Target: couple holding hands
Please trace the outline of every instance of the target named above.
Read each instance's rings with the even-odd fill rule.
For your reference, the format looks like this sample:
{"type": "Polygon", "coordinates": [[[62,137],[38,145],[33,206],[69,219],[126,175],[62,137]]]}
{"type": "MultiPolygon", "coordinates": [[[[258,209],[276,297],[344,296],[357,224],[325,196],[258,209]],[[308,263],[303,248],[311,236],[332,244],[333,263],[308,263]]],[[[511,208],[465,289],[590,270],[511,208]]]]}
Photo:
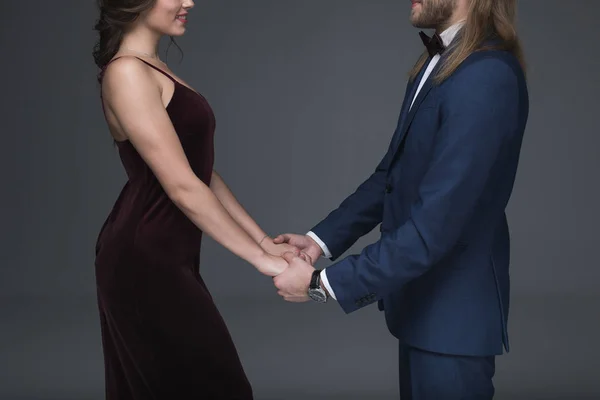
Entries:
{"type": "Polygon", "coordinates": [[[495,357],[509,350],[507,327],[509,299],[509,232],[505,211],[514,183],[529,106],[522,51],[515,27],[516,0],[411,0],[410,20],[415,27],[434,30],[433,35],[418,33],[425,49],[410,73],[398,122],[386,152],[361,185],[306,234],[283,234],[271,240],[246,212],[213,167],[215,117],[206,99],[173,73],[157,56],[160,37],[184,35],[194,3],[190,0],[99,0],[100,17],[96,26],[100,38],[93,54],[100,73],[103,112],[129,178],[100,232],[96,246],[96,276],[104,356],[107,399],[253,399],[252,389],[226,326],[200,274],[200,246],[203,233],[272,278],[279,294],[288,302],[335,300],[346,314],[377,302],[391,332],[398,340],[400,397],[404,400],[491,399],[494,394],[495,357]],[[358,239],[379,226],[380,238],[356,254],[341,257],[358,239]],[[321,256],[335,262],[323,271],[314,268],[321,256]]]}

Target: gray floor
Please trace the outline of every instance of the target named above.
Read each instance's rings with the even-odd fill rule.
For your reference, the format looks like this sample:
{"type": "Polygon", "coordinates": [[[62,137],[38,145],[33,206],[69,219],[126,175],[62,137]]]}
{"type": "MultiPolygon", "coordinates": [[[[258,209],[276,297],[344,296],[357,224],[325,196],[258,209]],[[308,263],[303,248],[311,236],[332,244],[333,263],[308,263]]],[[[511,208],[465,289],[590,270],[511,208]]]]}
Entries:
{"type": "MultiPolygon", "coordinates": [[[[265,299],[229,298],[216,299],[229,326],[255,390],[257,400],[295,400],[306,399],[339,400],[374,400],[397,399],[396,343],[386,330],[382,315],[373,306],[346,317],[334,303],[323,306],[309,304],[295,305],[284,303],[274,297],[265,299]]],[[[0,298],[0,400],[101,400],[103,396],[103,375],[99,331],[94,298],[0,298]]],[[[600,399],[600,322],[597,299],[580,297],[562,297],[532,298],[513,296],[511,322],[512,352],[499,358],[496,379],[497,399],[600,399]]]]}

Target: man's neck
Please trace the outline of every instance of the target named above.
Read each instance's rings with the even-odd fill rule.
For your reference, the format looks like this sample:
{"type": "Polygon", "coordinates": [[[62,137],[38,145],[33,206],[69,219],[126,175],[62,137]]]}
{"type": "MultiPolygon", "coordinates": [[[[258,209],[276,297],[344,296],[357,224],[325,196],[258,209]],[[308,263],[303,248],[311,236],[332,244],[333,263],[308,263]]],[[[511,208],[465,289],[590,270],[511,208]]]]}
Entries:
{"type": "Polygon", "coordinates": [[[449,26],[448,26],[443,30],[438,32],[436,29],[436,31],[440,36],[445,46],[449,46],[450,44],[454,39],[458,31],[460,30],[464,23],[464,21],[459,21],[449,26]]]}
{"type": "Polygon", "coordinates": [[[454,17],[452,18],[448,21],[436,27],[435,30],[436,33],[441,35],[444,32],[450,28],[460,24],[462,25],[466,21],[466,17],[454,17]]]}

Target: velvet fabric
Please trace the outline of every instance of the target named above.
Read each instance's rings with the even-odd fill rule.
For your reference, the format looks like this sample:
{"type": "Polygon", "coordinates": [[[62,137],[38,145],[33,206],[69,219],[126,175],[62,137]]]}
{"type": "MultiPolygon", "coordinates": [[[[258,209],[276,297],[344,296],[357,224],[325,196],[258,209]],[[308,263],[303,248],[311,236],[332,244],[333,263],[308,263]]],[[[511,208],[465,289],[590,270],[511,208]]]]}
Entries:
{"type": "MultiPolygon", "coordinates": [[[[95,271],[105,367],[106,400],[187,399],[207,399],[249,400],[253,398],[252,391],[229,332],[199,272],[202,233],[171,201],[150,169],[131,143],[127,140],[116,143],[128,179],[101,230],[96,245],[95,271]]],[[[166,108],[193,171],[206,185],[210,184],[214,158],[213,138],[215,127],[214,114],[205,98],[153,65],[138,59],[172,80],[175,86],[173,96],[166,108]]]]}

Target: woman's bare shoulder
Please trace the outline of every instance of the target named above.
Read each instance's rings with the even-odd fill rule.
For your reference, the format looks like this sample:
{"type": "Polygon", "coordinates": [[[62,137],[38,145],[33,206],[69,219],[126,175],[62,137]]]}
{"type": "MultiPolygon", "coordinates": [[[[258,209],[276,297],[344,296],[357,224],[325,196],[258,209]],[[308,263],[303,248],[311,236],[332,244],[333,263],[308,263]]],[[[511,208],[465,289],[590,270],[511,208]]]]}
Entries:
{"type": "Polygon", "coordinates": [[[106,67],[102,79],[103,88],[110,91],[133,90],[140,88],[151,86],[156,86],[157,83],[153,77],[148,67],[138,59],[132,56],[122,56],[114,58],[106,67]]]}

